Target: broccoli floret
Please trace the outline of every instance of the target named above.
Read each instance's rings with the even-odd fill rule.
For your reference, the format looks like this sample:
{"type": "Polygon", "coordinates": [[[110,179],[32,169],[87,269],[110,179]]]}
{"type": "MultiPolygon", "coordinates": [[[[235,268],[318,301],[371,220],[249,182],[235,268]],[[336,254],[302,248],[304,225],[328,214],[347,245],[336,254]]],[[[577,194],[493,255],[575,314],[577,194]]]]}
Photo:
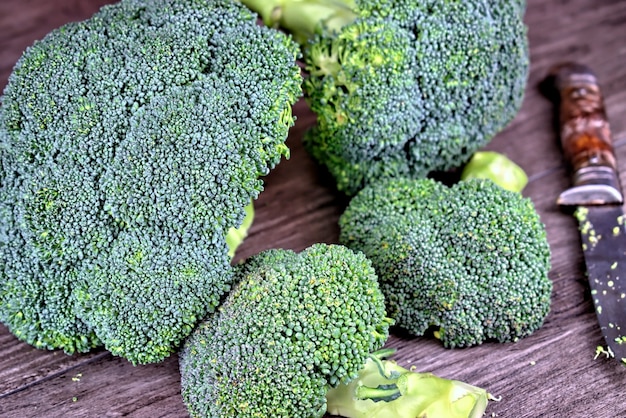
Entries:
{"type": "MultiPolygon", "coordinates": [[[[446,170],[460,166],[477,150],[486,144],[512,120],[521,106],[529,67],[528,44],[523,16],[525,2],[504,0],[436,1],[355,0],[353,19],[347,16],[339,23],[326,28],[325,19],[330,12],[305,14],[317,32],[303,46],[306,77],[303,85],[306,99],[317,116],[317,124],[304,138],[307,150],[334,176],[339,190],[352,195],[371,180],[387,177],[404,177],[421,178],[434,171],[446,170]]],[[[261,12],[286,10],[296,6],[282,0],[271,9],[268,3],[261,12]]],[[[281,16],[277,23],[288,29],[293,26],[287,21],[292,14],[281,16]]],[[[337,2],[329,0],[322,3],[329,9],[337,2]]],[[[298,7],[304,7],[308,2],[297,1],[298,7]]],[[[338,9],[344,9],[346,3],[339,1],[338,9]]]]}
{"type": "Polygon", "coordinates": [[[227,236],[232,229],[240,227],[246,216],[246,209],[263,189],[262,179],[289,151],[284,142],[294,121],[290,108],[301,94],[301,75],[296,60],[300,53],[297,44],[282,33],[257,25],[255,14],[234,0],[151,1],[125,0],[105,7],[89,19],[59,27],[25,51],[15,67],[3,95],[0,111],[0,153],[2,165],[0,216],[0,252],[3,274],[0,284],[0,319],[16,336],[38,347],[82,353],[99,344],[135,363],[158,362],[175,350],[199,319],[213,310],[233,281],[227,236]]]}
{"type": "Polygon", "coordinates": [[[544,227],[531,200],[516,192],[504,190],[488,179],[470,179],[449,187],[430,179],[387,179],[370,184],[353,197],[340,219],[340,242],[353,249],[363,251],[373,263],[386,299],[388,312],[398,326],[415,335],[424,335],[433,329],[446,347],[465,347],[491,340],[502,342],[515,341],[530,334],[541,326],[549,311],[552,283],[548,276],[550,268],[550,251],[544,227]]]}
{"type": "Polygon", "coordinates": [[[385,314],[384,300],[371,264],[364,255],[339,245],[315,244],[299,253],[280,249],[268,250],[252,257],[238,267],[236,275],[237,284],[215,314],[209,315],[187,339],[180,353],[182,395],[191,415],[201,417],[322,417],[326,409],[325,394],[329,388],[356,378],[371,352],[379,349],[388,337],[389,321],[385,314]]]}
{"type": "Polygon", "coordinates": [[[442,378],[428,372],[420,372],[407,369],[386,358],[394,353],[395,349],[383,349],[374,353],[369,357],[358,378],[329,390],[327,394],[328,413],[349,418],[404,418],[411,417],[482,418],[489,400],[493,399],[486,390],[461,381],[442,378]]]}
{"type": "Polygon", "coordinates": [[[312,156],[326,166],[333,175],[338,189],[351,194],[360,188],[367,178],[388,177],[410,175],[410,168],[406,163],[405,140],[422,128],[424,100],[422,94],[415,84],[417,74],[412,35],[394,21],[379,19],[360,19],[342,28],[341,32],[332,38],[320,37],[308,47],[307,76],[303,84],[310,107],[317,116],[317,124],[305,134],[305,145],[312,156]]]}

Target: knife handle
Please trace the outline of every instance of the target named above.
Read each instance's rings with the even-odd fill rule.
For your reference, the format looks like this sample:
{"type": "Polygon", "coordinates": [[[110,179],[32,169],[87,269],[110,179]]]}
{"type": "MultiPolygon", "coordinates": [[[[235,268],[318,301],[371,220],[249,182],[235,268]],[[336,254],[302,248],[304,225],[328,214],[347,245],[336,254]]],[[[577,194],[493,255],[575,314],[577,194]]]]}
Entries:
{"type": "Polygon", "coordinates": [[[589,67],[576,63],[565,63],[554,68],[551,72],[555,86],[559,94],[559,121],[561,145],[566,160],[572,169],[573,177],[573,187],[562,193],[556,202],[562,205],[594,205],[623,203],[623,199],[617,169],[617,164],[612,143],[612,136],[601,90],[595,75],[589,67]]]}

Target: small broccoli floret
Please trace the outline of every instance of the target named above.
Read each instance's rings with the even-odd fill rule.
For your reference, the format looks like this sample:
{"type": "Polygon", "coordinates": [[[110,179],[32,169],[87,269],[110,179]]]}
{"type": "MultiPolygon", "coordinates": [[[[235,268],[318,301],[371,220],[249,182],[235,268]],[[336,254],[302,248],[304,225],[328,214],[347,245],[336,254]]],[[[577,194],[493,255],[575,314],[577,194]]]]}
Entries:
{"type": "Polygon", "coordinates": [[[389,314],[399,326],[416,335],[423,335],[433,328],[446,347],[465,347],[493,339],[502,342],[515,341],[530,334],[541,326],[549,310],[552,284],[548,276],[550,265],[550,252],[544,227],[531,201],[518,193],[505,190],[486,179],[473,179],[461,182],[450,188],[433,180],[389,179],[368,185],[352,199],[340,220],[340,242],[355,250],[363,251],[376,269],[387,304],[389,314]]]}
{"type": "MultiPolygon", "coordinates": [[[[423,1],[355,0],[353,20],[345,15],[331,27],[326,26],[323,14],[312,13],[300,15],[299,20],[310,19],[308,26],[316,27],[315,34],[303,46],[306,77],[303,87],[307,101],[317,116],[317,124],[305,137],[306,148],[336,179],[338,189],[352,195],[367,183],[378,178],[407,176],[420,179],[431,172],[460,167],[477,150],[486,144],[512,120],[521,106],[529,68],[528,43],[523,18],[525,2],[511,0],[423,1]]],[[[333,7],[334,1],[267,1],[264,12],[323,4],[326,10],[333,7]]],[[[294,26],[284,14],[277,22],[289,31],[294,26]]],[[[345,3],[339,2],[337,9],[345,8],[345,3]]]]}
{"type": "MultiPolygon", "coordinates": [[[[36,348],[49,349],[61,347],[70,352],[84,352],[100,344],[99,340],[88,326],[76,316],[71,305],[67,303],[68,290],[75,279],[73,272],[64,270],[62,266],[43,266],[35,256],[30,243],[25,240],[15,222],[13,202],[18,201],[15,187],[0,187],[0,215],[3,219],[0,223],[0,252],[3,256],[3,275],[0,281],[0,318],[19,339],[27,341],[36,348]]],[[[9,185],[13,180],[11,175],[2,177],[9,185]]],[[[4,150],[0,149],[0,153],[4,154],[4,150]]]]}
{"type": "Polygon", "coordinates": [[[105,257],[96,260],[94,264],[78,271],[77,280],[72,284],[76,315],[91,325],[99,338],[107,344],[107,348],[112,354],[122,356],[136,364],[143,364],[157,362],[170,355],[174,347],[178,347],[208,310],[212,311],[218,304],[222,295],[228,291],[232,274],[228,268],[217,269],[223,262],[223,257],[217,257],[213,247],[200,248],[193,242],[173,244],[168,236],[145,235],[134,231],[120,234],[105,257]]]}
{"type": "Polygon", "coordinates": [[[406,139],[421,129],[424,115],[422,95],[415,82],[417,76],[412,34],[393,21],[381,19],[359,19],[343,27],[341,32],[332,38],[319,36],[307,49],[307,68],[308,75],[303,84],[310,107],[317,115],[317,124],[305,135],[305,143],[311,155],[326,166],[334,176],[338,189],[352,193],[360,188],[368,178],[401,176],[410,174],[410,168],[406,163],[406,139]]]}
{"type": "Polygon", "coordinates": [[[301,94],[301,75],[296,60],[300,53],[296,44],[284,34],[257,25],[256,15],[234,0],[151,1],[127,0],[105,7],[88,20],[64,25],[30,47],[17,62],[3,95],[0,110],[0,154],[2,158],[0,259],[4,267],[0,288],[0,319],[14,334],[37,347],[60,348],[69,353],[86,351],[100,344],[135,363],[156,362],[170,354],[205,314],[213,310],[232,282],[231,261],[235,242],[227,242],[227,234],[246,220],[246,209],[263,189],[262,177],[289,153],[284,141],[294,121],[290,108],[301,94]]]}
{"type": "Polygon", "coordinates": [[[338,245],[316,244],[299,253],[288,250],[269,250],[254,256],[238,267],[236,275],[237,284],[215,314],[209,316],[188,338],[180,354],[183,398],[192,417],[322,417],[326,410],[325,395],[328,389],[355,378],[371,352],[379,349],[387,339],[389,322],[385,315],[384,301],[371,264],[363,255],[338,245]]]}
{"type": "Polygon", "coordinates": [[[406,418],[410,417],[435,418],[482,418],[490,396],[484,389],[456,380],[445,379],[431,373],[411,371],[399,365],[394,361],[386,358],[396,351],[392,349],[384,349],[372,354],[359,374],[359,377],[346,384],[342,384],[327,393],[328,413],[348,418],[406,418]]]}

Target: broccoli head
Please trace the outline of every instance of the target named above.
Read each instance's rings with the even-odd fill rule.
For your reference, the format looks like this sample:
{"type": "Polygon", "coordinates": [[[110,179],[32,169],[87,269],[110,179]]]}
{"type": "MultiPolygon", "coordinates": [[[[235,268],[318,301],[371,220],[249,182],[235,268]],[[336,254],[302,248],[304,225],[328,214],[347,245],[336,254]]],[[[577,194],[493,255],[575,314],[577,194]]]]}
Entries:
{"type": "Polygon", "coordinates": [[[363,254],[354,252],[340,245],[315,244],[299,253],[280,249],[268,250],[252,257],[237,267],[236,278],[238,282],[215,314],[209,315],[187,339],[180,353],[182,396],[192,416],[213,417],[235,416],[240,417],[322,417],[326,410],[325,394],[329,388],[357,377],[370,353],[381,348],[388,336],[389,319],[385,316],[384,300],[371,264],[363,254]]]}
{"type": "Polygon", "coordinates": [[[320,37],[308,47],[307,62],[307,75],[303,84],[310,107],[317,116],[317,122],[306,134],[304,140],[308,151],[317,160],[327,167],[335,179],[337,188],[350,194],[359,189],[367,178],[403,176],[410,175],[410,168],[406,163],[405,140],[422,128],[424,99],[422,94],[416,86],[416,56],[413,45],[412,34],[393,21],[372,18],[357,20],[343,27],[341,32],[331,38],[320,37]]]}
{"type": "Polygon", "coordinates": [[[289,152],[284,142],[294,121],[290,108],[301,94],[301,75],[295,59],[301,54],[296,44],[283,34],[257,25],[255,13],[233,0],[152,1],[126,0],[104,7],[88,20],[66,24],[28,48],[15,66],[1,100],[0,117],[0,158],[2,166],[0,192],[0,259],[4,270],[0,286],[0,319],[18,337],[39,348],[62,349],[68,353],[83,352],[100,344],[135,363],[157,362],[174,351],[200,318],[213,310],[232,282],[231,257],[226,238],[251,212],[249,206],[263,189],[262,178],[289,152]]]}
{"type": "Polygon", "coordinates": [[[515,341],[530,334],[541,326],[549,311],[552,283],[548,276],[550,268],[550,252],[545,230],[531,200],[518,193],[503,189],[488,179],[470,179],[449,187],[430,179],[398,179],[383,180],[370,184],[353,197],[340,219],[340,242],[350,248],[364,252],[371,261],[379,277],[381,289],[385,295],[389,316],[395,319],[397,325],[415,335],[423,335],[433,329],[446,347],[465,347],[491,340],[503,342],[515,341]]]}
{"type": "Polygon", "coordinates": [[[255,0],[241,0],[263,14],[265,23],[278,24],[293,32],[296,25],[315,28],[308,41],[302,43],[306,75],[303,87],[307,101],[317,116],[317,123],[304,138],[307,150],[335,177],[338,189],[351,195],[373,179],[389,177],[424,177],[431,172],[455,168],[465,163],[474,152],[486,144],[513,119],[521,106],[529,67],[528,44],[523,18],[526,2],[518,0],[418,1],[366,0],[344,1],[328,0],[302,1],[266,0],[260,8],[255,0]],[[354,14],[341,12],[351,6],[354,14]],[[302,8],[296,18],[295,8],[302,8]]]}

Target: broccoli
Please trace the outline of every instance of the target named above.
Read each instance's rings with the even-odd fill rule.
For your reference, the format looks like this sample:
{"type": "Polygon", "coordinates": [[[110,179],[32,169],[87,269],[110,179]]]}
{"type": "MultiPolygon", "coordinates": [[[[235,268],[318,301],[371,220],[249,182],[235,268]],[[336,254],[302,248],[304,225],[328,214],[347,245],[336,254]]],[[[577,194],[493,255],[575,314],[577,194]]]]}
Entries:
{"type": "MultiPolygon", "coordinates": [[[[301,95],[298,45],[287,36],[257,24],[257,16],[235,0],[126,0],[104,7],[88,20],[63,25],[27,49],[15,66],[1,100],[0,115],[0,256],[3,274],[0,283],[0,320],[19,338],[39,348],[62,349],[67,353],[84,352],[101,345],[136,364],[157,362],[175,351],[199,320],[214,309],[234,280],[226,236],[253,214],[249,206],[264,188],[262,179],[289,151],[284,142],[294,121],[290,108],[301,95]]],[[[234,246],[241,237],[227,240],[234,246]]]]}
{"type": "Polygon", "coordinates": [[[261,8],[255,0],[241,0],[261,13],[266,24],[281,25],[288,30],[298,24],[304,28],[314,28],[314,35],[302,44],[306,74],[303,86],[306,98],[318,121],[304,138],[306,148],[334,177],[339,190],[351,196],[369,182],[379,178],[396,177],[422,178],[435,171],[442,171],[461,166],[477,150],[486,144],[512,120],[521,106],[529,68],[528,42],[523,18],[526,2],[512,0],[422,1],[354,0],[353,15],[346,13],[335,15],[328,9],[345,10],[351,1],[320,0],[300,1],[264,1],[261,8]],[[298,15],[293,9],[308,6],[312,9],[298,15]],[[307,18],[312,21],[307,24],[300,22],[307,18]]]}
{"type": "Polygon", "coordinates": [[[485,390],[468,384],[406,369],[387,359],[396,349],[380,349],[387,339],[391,320],[386,316],[384,302],[372,264],[362,253],[353,251],[344,246],[317,243],[299,253],[289,250],[273,249],[257,254],[236,267],[236,284],[216,313],[209,315],[188,338],[180,352],[181,394],[192,417],[320,417],[327,413],[353,418],[364,417],[404,418],[418,416],[479,417],[485,411],[489,397],[485,390]]]}
{"type": "Polygon", "coordinates": [[[433,331],[446,347],[465,347],[491,340],[510,342],[529,335],[541,326],[549,311],[552,283],[548,276],[550,268],[550,252],[545,229],[531,200],[516,192],[506,190],[487,179],[468,179],[450,187],[431,179],[397,179],[380,180],[367,186],[352,198],[339,220],[340,230],[339,242],[355,250],[362,251],[372,261],[386,299],[388,315],[395,320],[396,325],[414,335],[421,336],[433,331]]]}
{"type": "Polygon", "coordinates": [[[342,245],[314,244],[299,253],[282,249],[269,249],[236,266],[236,285],[214,315],[210,314],[187,339],[180,352],[180,364],[182,395],[191,416],[214,417],[226,416],[249,417],[321,417],[326,410],[325,395],[329,388],[356,378],[371,352],[378,350],[386,342],[390,322],[385,313],[384,301],[371,263],[362,253],[353,252],[342,245]]]}
{"type": "Polygon", "coordinates": [[[431,373],[409,370],[386,358],[395,352],[395,349],[383,349],[371,354],[358,377],[347,384],[341,384],[326,393],[329,414],[350,418],[412,418],[416,417],[475,418],[482,418],[489,400],[494,398],[484,389],[459,381],[439,377],[431,373]]]}

